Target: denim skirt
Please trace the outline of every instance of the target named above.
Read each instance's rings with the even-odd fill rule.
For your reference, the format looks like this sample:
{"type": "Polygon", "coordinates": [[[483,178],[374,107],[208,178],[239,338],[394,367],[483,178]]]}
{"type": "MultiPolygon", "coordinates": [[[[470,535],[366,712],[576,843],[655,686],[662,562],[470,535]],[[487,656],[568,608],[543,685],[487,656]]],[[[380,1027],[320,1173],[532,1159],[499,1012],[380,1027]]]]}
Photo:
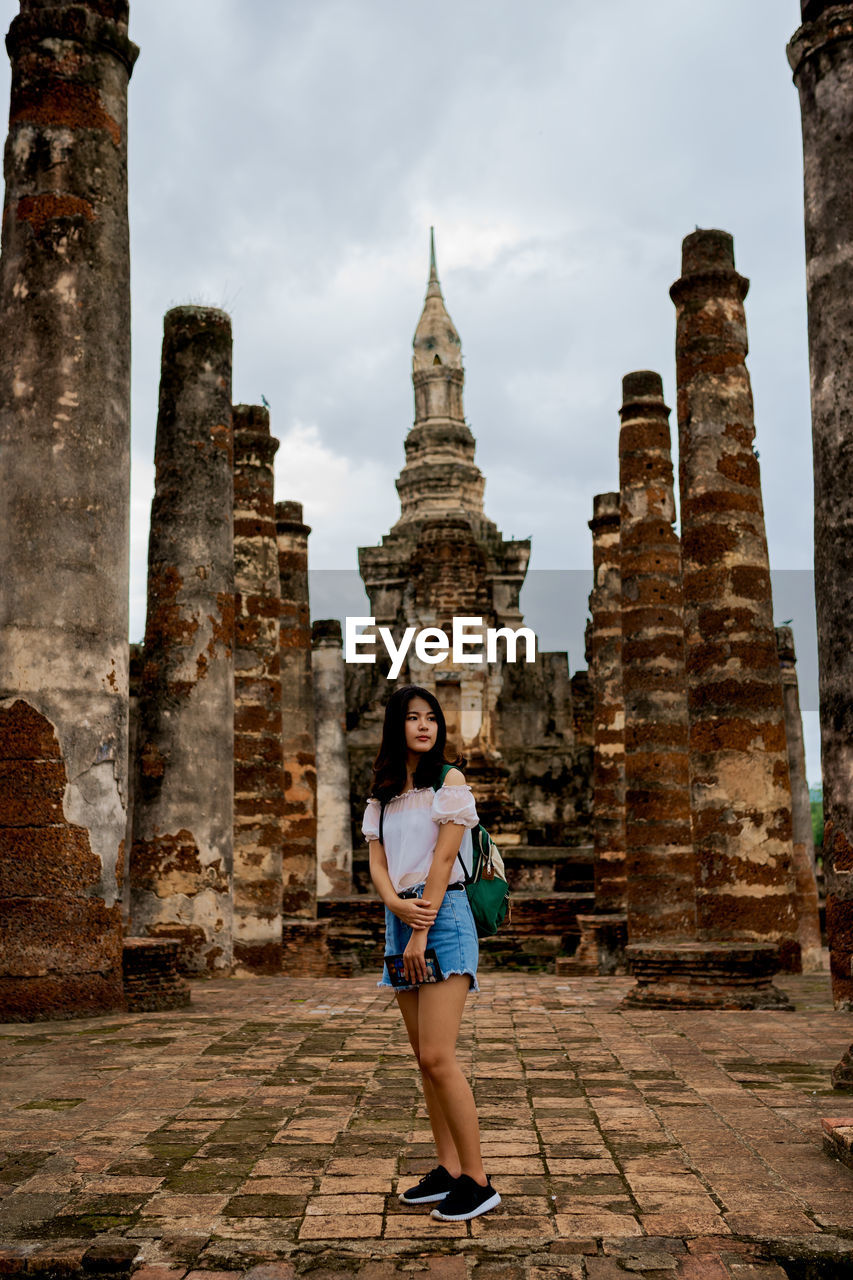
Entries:
{"type": "MultiPolygon", "coordinates": [[[[435,920],[428,931],[426,947],[434,949],[444,978],[460,973],[469,976],[471,989],[478,992],[477,969],[479,952],[477,932],[467,894],[463,889],[446,891],[435,920]]],[[[385,956],[402,954],[412,934],[412,928],[404,923],[386,906],[385,911],[385,956]]],[[[385,965],[382,978],[377,986],[393,987],[385,965]]],[[[422,897],[425,884],[416,885],[415,896],[422,897]]],[[[418,990],[417,985],[406,987],[397,987],[393,990],[418,990]]]]}

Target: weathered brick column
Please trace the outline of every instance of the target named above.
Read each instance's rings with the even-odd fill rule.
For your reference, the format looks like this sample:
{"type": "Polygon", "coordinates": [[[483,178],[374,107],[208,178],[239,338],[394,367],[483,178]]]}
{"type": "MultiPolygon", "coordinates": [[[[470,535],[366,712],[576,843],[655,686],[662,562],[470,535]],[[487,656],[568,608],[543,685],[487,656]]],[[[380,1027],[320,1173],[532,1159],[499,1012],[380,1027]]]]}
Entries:
{"type": "Polygon", "coordinates": [[[316,912],[316,888],[317,878],[316,845],[317,831],[316,776],[310,610],[308,582],[308,537],[311,529],[302,520],[302,503],[284,500],[275,506],[281,598],[280,649],[282,697],[282,744],[285,778],[285,799],[283,829],[283,912],[284,916],[314,919],[316,912]]]}
{"type": "Polygon", "coordinates": [[[624,913],[626,888],[625,869],[625,711],[622,684],[622,626],[620,560],[620,494],[609,493],[594,497],[594,514],[589,526],[593,534],[593,560],[594,586],[590,598],[591,622],[591,673],[594,709],[594,808],[593,821],[596,911],[624,913]]]}
{"type": "Polygon", "coordinates": [[[4,925],[0,957],[0,1021],[92,1014],[122,1005],[121,893],[126,815],[128,681],[129,409],[130,334],[127,199],[127,87],[138,50],[129,40],[127,0],[78,0],[73,4],[24,0],[6,38],[12,72],[0,270],[0,711],[0,913],[4,925]]]}
{"type": "Polygon", "coordinates": [[[228,970],[232,961],[232,918],[234,667],[233,437],[231,415],[231,323],[224,311],[187,305],[169,311],[165,317],[149,550],[148,601],[139,710],[137,772],[131,857],[131,925],[134,935],[179,939],[184,971],[228,970]]]}
{"type": "Polygon", "coordinates": [[[590,618],[590,676],[593,693],[593,807],[592,822],[594,854],[595,915],[578,915],[581,939],[574,957],[575,966],[586,966],[590,972],[613,972],[624,963],[624,935],[614,956],[609,941],[625,931],[625,725],[621,659],[622,635],[620,561],[620,494],[610,493],[594,496],[593,517],[589,524],[593,537],[593,588],[589,596],[590,618]]]}
{"type": "Polygon", "coordinates": [[[346,706],[341,624],[337,619],[314,621],[312,628],[312,659],[315,708],[317,799],[317,889],[319,897],[349,896],[353,892],[352,873],[352,836],[350,794],[350,772],[346,738],[346,706]]]}
{"type": "Polygon", "coordinates": [[[668,418],[660,375],[643,370],[624,377],[620,436],[622,676],[624,695],[627,906],[630,952],[640,943],[659,941],[690,941],[696,936],[694,862],[690,823],[687,704],[685,682],[680,550],[673,524],[675,513],[668,418]]]}
{"type": "Polygon", "coordinates": [[[721,230],[698,230],[683,241],[682,276],[670,289],[675,306],[682,548],[694,836],[697,862],[697,923],[702,939],[773,943],[779,947],[782,967],[796,971],[800,966],[793,874],[790,786],[780,672],[775,642],[769,566],[755,437],[752,391],[746,366],[747,338],[744,304],[749,282],[735,271],[732,236],[721,230]]]}
{"type": "Polygon", "coordinates": [[[820,708],[824,817],[824,864],[827,880],[827,925],[835,1002],[853,1009],[853,729],[853,459],[853,367],[849,353],[853,328],[853,207],[849,198],[853,177],[853,91],[853,2],[831,4],[808,0],[802,4],[803,23],[789,45],[788,54],[800,98],[804,150],[805,224],[815,497],[815,568],[820,680],[820,708]]]}
{"type": "Polygon", "coordinates": [[[749,943],[736,945],[697,940],[695,876],[696,870],[691,828],[688,725],[680,545],[672,525],[675,514],[668,417],[659,374],[643,371],[624,377],[620,435],[622,664],[625,710],[626,839],[628,963],[638,982],[625,999],[627,1004],[657,1007],[768,1007],[786,1003],[785,997],[769,984],[776,962],[776,948],[749,943]]]}
{"type": "Polygon", "coordinates": [[[280,443],[270,435],[269,413],[265,407],[242,405],[234,407],[235,712],[234,767],[234,962],[258,972],[280,972],[282,957],[282,823],[284,808],[284,775],[281,748],[282,717],[279,642],[281,603],[274,498],[274,458],[280,443]]]}
{"type": "Polygon", "coordinates": [[[796,666],[796,656],[792,629],[788,625],[775,628],[775,633],[783,690],[789,770],[791,780],[793,849],[799,939],[803,972],[820,972],[823,965],[818,893],[815,875],[815,858],[810,801],[796,666]]]}

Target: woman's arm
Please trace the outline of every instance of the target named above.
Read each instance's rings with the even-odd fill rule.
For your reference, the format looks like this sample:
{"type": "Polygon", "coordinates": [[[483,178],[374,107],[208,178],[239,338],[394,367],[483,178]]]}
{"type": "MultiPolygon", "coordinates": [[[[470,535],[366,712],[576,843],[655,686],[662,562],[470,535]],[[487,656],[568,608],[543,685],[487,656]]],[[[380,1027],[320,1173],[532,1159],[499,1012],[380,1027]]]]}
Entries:
{"type": "MultiPolygon", "coordinates": [[[[462,824],[451,822],[440,823],[439,833],[424,890],[423,899],[441,904],[449,881],[452,868],[457,856],[466,827],[462,824]]],[[[403,968],[408,980],[412,982],[423,982],[427,976],[424,955],[426,947],[426,933],[414,933],[404,952],[403,968]]],[[[451,769],[444,779],[443,786],[461,786],[465,784],[464,776],[459,769],[451,769]]]]}
{"type": "Polygon", "coordinates": [[[426,891],[421,899],[401,899],[394,888],[389,875],[384,847],[377,838],[369,841],[369,867],[372,883],[383,902],[395,915],[416,932],[422,931],[424,935],[437,916],[437,909],[432,909],[426,891]]]}

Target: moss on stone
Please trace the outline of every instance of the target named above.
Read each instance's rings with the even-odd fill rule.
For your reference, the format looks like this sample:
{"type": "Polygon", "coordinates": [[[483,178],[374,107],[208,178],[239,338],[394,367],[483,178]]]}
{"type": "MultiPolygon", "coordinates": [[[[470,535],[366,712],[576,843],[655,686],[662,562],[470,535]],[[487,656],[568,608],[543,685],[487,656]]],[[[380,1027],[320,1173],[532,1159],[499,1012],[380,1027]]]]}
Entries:
{"type": "Polygon", "coordinates": [[[16,1109],[25,1110],[40,1110],[61,1111],[71,1109],[79,1105],[86,1100],[83,1098],[49,1098],[45,1099],[34,1100],[22,1105],[16,1109]]]}

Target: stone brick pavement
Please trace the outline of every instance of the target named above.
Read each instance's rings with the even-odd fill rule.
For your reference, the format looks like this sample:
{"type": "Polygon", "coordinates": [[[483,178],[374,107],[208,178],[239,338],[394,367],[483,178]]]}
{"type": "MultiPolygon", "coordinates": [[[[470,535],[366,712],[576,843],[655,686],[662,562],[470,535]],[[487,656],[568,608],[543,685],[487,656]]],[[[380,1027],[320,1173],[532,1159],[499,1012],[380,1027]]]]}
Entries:
{"type": "Polygon", "coordinates": [[[469,1224],[441,1224],[396,1200],[397,1183],[431,1166],[428,1126],[394,1000],[370,980],[222,979],[194,983],[190,1010],[0,1028],[0,1152],[0,1275],[123,1275],[136,1268],[136,1280],[282,1280],[353,1275],[365,1280],[408,1274],[414,1280],[612,1280],[628,1275],[691,1280],[802,1280],[853,1274],[853,1173],[822,1152],[821,1118],[848,1114],[851,1104],[829,1088],[829,1072],[851,1040],[850,1017],[832,1011],[825,976],[784,980],[797,1005],[796,1013],[675,1013],[618,1009],[626,980],[486,973],[469,1009],[460,1050],[480,1106],[487,1167],[504,1199],[500,1209],[469,1224]]]}

